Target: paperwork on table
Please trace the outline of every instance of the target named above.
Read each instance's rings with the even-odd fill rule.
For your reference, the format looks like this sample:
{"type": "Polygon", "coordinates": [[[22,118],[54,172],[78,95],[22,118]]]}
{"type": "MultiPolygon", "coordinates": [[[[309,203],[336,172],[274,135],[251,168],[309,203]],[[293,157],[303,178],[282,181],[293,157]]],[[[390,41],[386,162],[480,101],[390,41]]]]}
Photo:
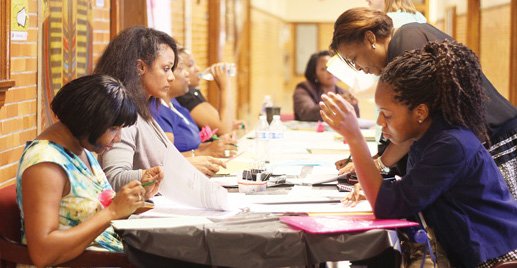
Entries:
{"type": "Polygon", "coordinates": [[[165,176],[160,185],[159,192],[165,198],[190,206],[200,208],[205,208],[217,210],[224,210],[229,208],[227,197],[227,190],[216,183],[212,181],[193,166],[179,152],[175,147],[171,146],[166,150],[164,160],[164,170],[165,176]]]}

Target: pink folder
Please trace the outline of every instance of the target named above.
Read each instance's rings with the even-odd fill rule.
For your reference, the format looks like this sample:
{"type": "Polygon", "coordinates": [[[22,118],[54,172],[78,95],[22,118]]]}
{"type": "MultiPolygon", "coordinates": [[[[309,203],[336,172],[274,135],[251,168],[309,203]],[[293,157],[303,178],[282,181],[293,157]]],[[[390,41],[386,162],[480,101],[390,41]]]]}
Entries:
{"type": "Polygon", "coordinates": [[[418,223],[409,221],[402,219],[376,219],[374,215],[351,215],[349,216],[285,216],[280,218],[280,221],[309,233],[316,234],[338,233],[342,233],[362,231],[373,229],[380,229],[401,228],[405,227],[418,226],[418,223]]]}

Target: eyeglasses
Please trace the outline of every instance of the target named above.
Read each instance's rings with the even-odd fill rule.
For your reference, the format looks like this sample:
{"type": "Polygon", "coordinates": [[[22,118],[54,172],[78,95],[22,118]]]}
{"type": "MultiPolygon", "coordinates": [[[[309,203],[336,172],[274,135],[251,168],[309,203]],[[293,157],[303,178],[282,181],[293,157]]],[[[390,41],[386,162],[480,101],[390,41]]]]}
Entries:
{"type": "Polygon", "coordinates": [[[354,61],[347,59],[341,56],[342,55],[338,52],[336,52],[336,54],[340,60],[344,62],[348,65],[353,69],[357,71],[359,71],[359,69],[357,69],[354,61]]]}

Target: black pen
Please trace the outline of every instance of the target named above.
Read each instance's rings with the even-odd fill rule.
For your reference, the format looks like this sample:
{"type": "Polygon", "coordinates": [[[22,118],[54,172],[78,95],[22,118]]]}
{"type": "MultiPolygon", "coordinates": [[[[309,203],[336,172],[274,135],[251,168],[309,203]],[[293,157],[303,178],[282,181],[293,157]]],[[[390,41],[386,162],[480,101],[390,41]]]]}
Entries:
{"type": "Polygon", "coordinates": [[[347,165],[347,164],[351,162],[352,155],[350,154],[343,165],[343,167],[347,165]]]}

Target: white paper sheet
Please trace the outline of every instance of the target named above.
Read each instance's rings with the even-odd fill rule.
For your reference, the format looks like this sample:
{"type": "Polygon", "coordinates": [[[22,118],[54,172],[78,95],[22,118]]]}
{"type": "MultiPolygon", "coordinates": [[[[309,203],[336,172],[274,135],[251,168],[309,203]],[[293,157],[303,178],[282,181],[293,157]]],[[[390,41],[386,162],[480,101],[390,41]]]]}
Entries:
{"type": "MultiPolygon", "coordinates": [[[[211,220],[223,219],[235,215],[241,211],[237,207],[233,209],[224,211],[199,208],[194,207],[179,203],[168,199],[162,196],[156,196],[151,199],[154,203],[154,208],[150,210],[140,214],[136,215],[132,215],[131,218],[156,218],[188,216],[196,216],[205,217],[211,220]]],[[[232,196],[229,193],[229,197],[232,196]]],[[[230,198],[230,202],[233,198],[230,198]]]]}
{"type": "Polygon", "coordinates": [[[205,208],[219,210],[224,210],[229,209],[227,197],[227,190],[216,183],[211,181],[187,161],[179,152],[176,148],[171,147],[165,152],[164,167],[165,177],[160,186],[159,192],[168,199],[197,208],[205,208]]]}
{"type": "Polygon", "coordinates": [[[338,55],[334,55],[327,63],[327,71],[329,72],[353,89],[354,92],[364,91],[370,88],[376,84],[378,80],[378,76],[367,74],[361,71],[357,71],[353,69],[339,58],[338,55]]]}
{"type": "Polygon", "coordinates": [[[355,207],[346,207],[340,203],[334,203],[292,204],[254,204],[249,207],[250,212],[263,213],[332,213],[367,212],[373,212],[370,205],[367,200],[363,200],[358,203],[355,207]]]}
{"type": "Polygon", "coordinates": [[[213,222],[204,217],[180,216],[181,217],[163,218],[147,218],[135,219],[115,220],[111,222],[112,226],[116,229],[142,229],[165,228],[172,228],[176,227],[197,225],[204,224],[212,223],[213,222]]]}

